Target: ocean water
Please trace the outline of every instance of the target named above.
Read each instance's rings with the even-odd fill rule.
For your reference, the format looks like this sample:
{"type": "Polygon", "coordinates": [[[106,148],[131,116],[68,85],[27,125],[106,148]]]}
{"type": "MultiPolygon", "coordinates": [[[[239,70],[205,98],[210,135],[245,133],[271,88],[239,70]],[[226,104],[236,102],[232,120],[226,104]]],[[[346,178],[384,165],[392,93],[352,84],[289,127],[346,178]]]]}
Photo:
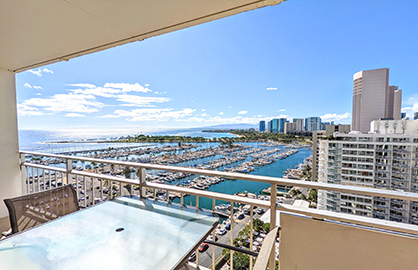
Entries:
{"type": "MultiPolygon", "coordinates": [[[[124,143],[100,143],[94,142],[99,139],[103,141],[116,138],[123,136],[139,134],[131,129],[130,131],[124,130],[117,131],[87,130],[55,131],[29,130],[19,130],[19,149],[25,151],[32,151],[48,153],[62,153],[81,150],[90,150],[107,149],[110,147],[139,146],[147,147],[156,145],[157,144],[144,143],[130,144],[124,143]]],[[[141,133],[147,135],[159,135],[182,136],[212,138],[231,137],[235,137],[235,135],[224,133],[202,132],[202,130],[190,129],[185,129],[181,130],[170,130],[154,132],[147,132],[141,133]]]]}
{"type": "MultiPolygon", "coordinates": [[[[124,135],[131,135],[134,133],[118,133],[83,132],[75,131],[68,132],[58,131],[49,131],[21,130],[19,133],[19,144],[21,150],[42,152],[45,153],[60,153],[81,150],[86,150],[107,149],[111,147],[137,146],[142,147],[156,147],[171,143],[98,143],[91,140],[98,139],[105,140],[109,138],[117,138],[124,135]],[[56,143],[59,141],[69,141],[65,143],[56,143]]],[[[276,177],[282,177],[285,170],[289,168],[294,168],[312,154],[312,150],[301,148],[299,152],[282,160],[278,160],[266,166],[258,168],[249,174],[276,177]]],[[[219,192],[229,194],[246,191],[257,194],[261,194],[262,190],[270,186],[269,184],[242,180],[225,180],[225,181],[209,187],[208,191],[219,192]]],[[[209,138],[218,137],[230,137],[235,135],[223,133],[207,133],[200,130],[180,130],[176,131],[172,131],[153,133],[149,133],[149,135],[164,135],[199,136],[209,138]]],[[[219,154],[215,156],[203,158],[186,162],[170,165],[181,166],[191,166],[194,164],[203,164],[221,157],[219,154]]],[[[199,198],[199,206],[208,209],[212,209],[212,200],[207,198],[199,198]]],[[[211,147],[217,147],[220,143],[197,143],[199,149],[211,147]]],[[[194,196],[190,196],[183,198],[186,205],[195,205],[196,200],[194,196]]],[[[261,147],[271,149],[272,147],[261,146],[262,143],[243,143],[255,147],[261,147]]],[[[187,178],[174,181],[169,184],[180,184],[184,180],[190,180],[196,176],[191,176],[187,178]]],[[[77,162],[73,165],[80,166],[84,166],[90,164],[87,162],[77,162]]],[[[215,204],[230,203],[218,199],[215,204]]],[[[127,159],[141,157],[145,156],[131,155],[127,159]]],[[[57,167],[62,167],[66,165],[58,163],[57,167]]],[[[180,202],[180,199],[175,199],[174,202],[180,202]]],[[[232,165],[240,164],[245,161],[242,161],[232,165]]],[[[274,146],[280,148],[285,148],[282,146],[274,146]]],[[[246,159],[251,161],[251,156],[246,159]]],[[[219,171],[224,168],[218,168],[219,171]]]]}
{"type": "MultiPolygon", "coordinates": [[[[248,174],[255,175],[278,177],[282,177],[285,170],[289,168],[293,168],[304,161],[304,159],[312,155],[312,150],[301,148],[299,152],[282,160],[278,160],[266,166],[256,169],[248,174]]],[[[215,185],[210,186],[207,190],[209,191],[226,193],[227,194],[234,194],[238,192],[249,191],[247,192],[258,194],[256,195],[262,194],[262,190],[269,187],[270,185],[265,183],[241,180],[225,180],[225,181],[215,185]]],[[[206,198],[199,198],[199,206],[204,208],[211,209],[212,207],[212,199],[206,198]]],[[[195,206],[195,202],[196,200],[195,196],[189,196],[184,198],[184,204],[189,205],[195,206]]],[[[218,200],[214,203],[217,205],[223,203],[229,203],[229,202],[218,200]]],[[[180,199],[175,199],[174,202],[180,202],[180,199]]]]}

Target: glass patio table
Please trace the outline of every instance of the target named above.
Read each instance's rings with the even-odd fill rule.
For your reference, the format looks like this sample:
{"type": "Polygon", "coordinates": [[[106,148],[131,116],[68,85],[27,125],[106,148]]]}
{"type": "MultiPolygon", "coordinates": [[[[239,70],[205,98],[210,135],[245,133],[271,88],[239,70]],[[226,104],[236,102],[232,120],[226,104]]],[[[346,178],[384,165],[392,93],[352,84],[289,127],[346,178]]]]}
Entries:
{"type": "Polygon", "coordinates": [[[188,258],[205,239],[216,227],[218,223],[218,218],[208,211],[179,205],[122,197],[81,210],[10,237],[0,242],[0,269],[4,270],[15,269],[49,269],[53,270],[68,269],[167,269],[177,269],[187,262],[188,258]]]}

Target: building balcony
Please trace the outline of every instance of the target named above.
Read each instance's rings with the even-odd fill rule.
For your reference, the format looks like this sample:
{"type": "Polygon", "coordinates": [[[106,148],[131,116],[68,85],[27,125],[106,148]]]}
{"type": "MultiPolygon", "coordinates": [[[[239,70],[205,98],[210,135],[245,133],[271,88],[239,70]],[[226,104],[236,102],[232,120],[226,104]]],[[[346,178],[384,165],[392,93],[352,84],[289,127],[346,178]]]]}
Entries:
{"type": "Polygon", "coordinates": [[[391,186],[390,185],[389,183],[374,183],[374,187],[377,188],[382,188],[387,189],[391,186]]]}
{"type": "MultiPolygon", "coordinates": [[[[211,200],[214,207],[216,200],[228,201],[232,205],[245,204],[253,208],[257,207],[267,209],[276,214],[268,220],[274,225],[280,225],[280,257],[279,263],[281,267],[291,264],[290,260],[300,253],[300,249],[295,253],[294,247],[296,235],[303,236],[305,240],[318,234],[323,234],[325,247],[333,246],[330,241],[337,241],[341,243],[355,243],[355,246],[348,248],[355,248],[359,245],[363,246],[366,244],[379,245],[379,241],[370,236],[360,235],[364,230],[364,226],[369,227],[371,232],[380,234],[385,237],[388,231],[390,236],[402,241],[402,237],[396,238],[398,232],[418,234],[418,227],[410,227],[413,225],[392,223],[387,221],[383,223],[378,220],[382,218],[388,218],[380,213],[374,214],[375,219],[361,216],[307,208],[303,208],[281,203],[276,204],[276,198],[269,201],[261,200],[222,193],[158,183],[147,178],[147,173],[153,170],[163,170],[167,172],[195,174],[210,177],[221,177],[225,179],[238,179],[249,181],[268,183],[273,189],[280,185],[300,186],[336,192],[355,193],[378,197],[385,195],[400,201],[407,199],[418,200],[418,195],[405,194],[393,191],[351,186],[337,185],[261,176],[170,166],[111,160],[93,159],[74,156],[63,156],[44,154],[50,158],[58,157],[65,160],[66,168],[31,163],[26,159],[22,159],[22,179],[26,194],[56,187],[62,184],[73,184],[79,196],[79,202],[82,207],[90,207],[120,196],[137,196],[149,198],[156,200],[164,200],[168,203],[176,199],[182,205],[186,196],[194,196],[194,206],[203,207],[202,199],[211,200]],[[136,171],[139,177],[127,178],[103,173],[99,170],[73,169],[72,161],[94,162],[104,164],[103,169],[111,165],[115,168],[124,168],[128,167],[136,171]],[[346,230],[351,230],[350,237],[359,237],[359,242],[345,241],[346,230]],[[329,235],[329,226],[336,226],[334,231],[340,231],[342,235],[329,235]],[[299,216],[289,215],[284,212],[298,214],[299,216]],[[280,224],[276,220],[276,215],[280,217],[280,224]],[[347,222],[355,225],[351,226],[344,225],[347,222]],[[383,234],[380,229],[389,230],[383,234]],[[333,222],[320,221],[325,219],[333,222]],[[355,224],[362,226],[357,228],[355,224]],[[305,218],[314,217],[315,219],[305,218]]],[[[204,255],[196,251],[198,258],[195,263],[190,263],[187,267],[191,268],[200,267],[205,263],[204,255]]],[[[238,227],[237,214],[230,210],[229,218],[233,229],[238,227]]],[[[256,252],[251,255],[251,260],[255,261],[267,255],[255,248],[256,252]]],[[[338,206],[337,200],[327,200],[328,207],[336,210],[338,206]]],[[[209,241],[210,245],[214,246],[212,256],[216,256],[217,250],[222,248],[209,241]]],[[[226,243],[232,248],[232,240],[228,234],[226,243]]],[[[329,260],[330,252],[327,257],[321,258],[322,262],[329,260]]],[[[210,264],[205,266],[214,269],[216,264],[210,264]]],[[[230,263],[234,264],[234,259],[231,255],[230,263]]],[[[251,240],[255,237],[251,230],[251,240]]],[[[327,267],[320,267],[324,269],[334,269],[327,267]]],[[[394,218],[400,218],[394,214],[394,218]]],[[[316,256],[322,256],[319,252],[316,256]]]]}

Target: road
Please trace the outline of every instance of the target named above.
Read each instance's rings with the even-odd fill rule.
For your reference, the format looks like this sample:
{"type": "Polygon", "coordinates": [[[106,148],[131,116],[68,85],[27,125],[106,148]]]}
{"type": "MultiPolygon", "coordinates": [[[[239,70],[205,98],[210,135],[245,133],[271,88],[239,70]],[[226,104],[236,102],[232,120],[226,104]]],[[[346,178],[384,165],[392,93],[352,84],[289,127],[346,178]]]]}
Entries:
{"type": "MultiPolygon", "coordinates": [[[[231,245],[231,232],[234,240],[238,235],[239,231],[243,228],[250,223],[250,215],[245,215],[245,218],[242,220],[235,220],[232,232],[227,230],[227,232],[224,236],[217,235],[218,239],[217,242],[226,244],[231,245]]],[[[210,268],[212,264],[213,252],[213,248],[210,244],[209,247],[204,253],[198,252],[198,261],[199,265],[210,268]]],[[[223,248],[215,246],[215,262],[222,254],[223,248]]],[[[254,213],[253,217],[258,218],[262,215],[254,213]]],[[[220,225],[221,228],[224,228],[224,225],[220,225]]],[[[256,212],[256,208],[254,212],[256,212]]]]}

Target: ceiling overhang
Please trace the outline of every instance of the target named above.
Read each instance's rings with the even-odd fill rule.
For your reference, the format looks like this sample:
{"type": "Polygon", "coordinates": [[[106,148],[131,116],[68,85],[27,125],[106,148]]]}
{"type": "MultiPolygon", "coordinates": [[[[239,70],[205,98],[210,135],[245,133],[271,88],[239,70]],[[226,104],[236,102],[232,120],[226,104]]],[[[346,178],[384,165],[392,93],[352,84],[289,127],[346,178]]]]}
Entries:
{"type": "Polygon", "coordinates": [[[211,21],[266,6],[280,4],[283,0],[142,0],[10,0],[0,1],[0,68],[15,72],[19,72],[57,62],[64,61],[80,56],[136,41],[140,41],[155,36],[211,21]]]}

